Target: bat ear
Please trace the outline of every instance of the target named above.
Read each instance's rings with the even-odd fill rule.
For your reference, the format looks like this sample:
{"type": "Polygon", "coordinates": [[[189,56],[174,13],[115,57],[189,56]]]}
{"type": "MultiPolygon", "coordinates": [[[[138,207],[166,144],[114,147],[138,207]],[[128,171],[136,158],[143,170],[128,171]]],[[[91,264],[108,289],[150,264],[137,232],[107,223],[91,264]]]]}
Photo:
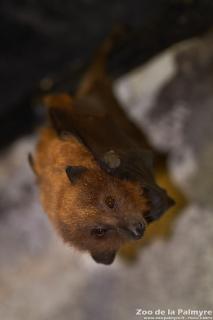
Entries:
{"type": "Polygon", "coordinates": [[[35,175],[37,175],[37,173],[35,169],[35,165],[33,157],[31,153],[29,153],[28,156],[28,162],[31,168],[35,175]]]}
{"type": "Polygon", "coordinates": [[[91,255],[95,262],[103,264],[108,265],[112,264],[114,260],[116,255],[116,251],[109,251],[111,252],[95,253],[91,253],[91,255]]]}
{"type": "Polygon", "coordinates": [[[164,189],[158,188],[152,189],[154,188],[147,189],[147,194],[150,200],[151,205],[151,209],[146,218],[147,222],[151,222],[161,217],[165,211],[166,212],[171,206],[175,205],[175,201],[167,195],[166,191],[164,189]]]}
{"type": "Polygon", "coordinates": [[[66,173],[71,183],[75,183],[80,177],[83,173],[87,171],[87,168],[82,166],[67,166],[66,169],[66,173]]]}

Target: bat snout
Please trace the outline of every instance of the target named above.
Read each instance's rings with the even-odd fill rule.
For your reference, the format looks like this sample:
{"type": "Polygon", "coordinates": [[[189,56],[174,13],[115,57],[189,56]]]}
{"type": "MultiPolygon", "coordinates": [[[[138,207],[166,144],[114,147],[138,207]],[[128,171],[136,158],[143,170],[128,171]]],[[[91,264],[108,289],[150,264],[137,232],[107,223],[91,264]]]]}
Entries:
{"type": "Polygon", "coordinates": [[[121,230],[122,234],[126,237],[132,240],[137,240],[141,239],[144,234],[145,230],[146,227],[144,222],[138,222],[140,223],[135,223],[131,224],[127,227],[122,227],[121,230]]]}
{"type": "Polygon", "coordinates": [[[129,229],[130,235],[131,235],[133,239],[137,240],[141,238],[143,236],[145,229],[145,224],[143,223],[138,223],[136,224],[135,224],[130,227],[129,227],[128,231],[129,229]]]}

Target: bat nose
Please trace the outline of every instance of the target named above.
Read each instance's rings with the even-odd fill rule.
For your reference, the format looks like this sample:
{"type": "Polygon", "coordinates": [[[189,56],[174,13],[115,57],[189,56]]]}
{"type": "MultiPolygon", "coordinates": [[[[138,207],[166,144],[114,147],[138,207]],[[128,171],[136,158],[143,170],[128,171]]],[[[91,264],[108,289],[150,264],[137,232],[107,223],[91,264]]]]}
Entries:
{"type": "Polygon", "coordinates": [[[139,223],[131,225],[128,229],[129,232],[131,237],[136,240],[140,239],[143,235],[145,230],[145,224],[141,223],[139,223]]]}

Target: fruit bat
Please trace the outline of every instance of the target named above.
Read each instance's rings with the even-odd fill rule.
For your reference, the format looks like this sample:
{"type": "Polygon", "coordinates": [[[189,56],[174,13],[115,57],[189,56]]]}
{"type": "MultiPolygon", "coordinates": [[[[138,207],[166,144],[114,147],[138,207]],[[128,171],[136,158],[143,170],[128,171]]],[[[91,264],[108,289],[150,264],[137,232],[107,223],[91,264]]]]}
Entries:
{"type": "Polygon", "coordinates": [[[74,95],[64,92],[46,96],[42,99],[49,113],[49,122],[40,131],[39,140],[34,155],[29,155],[29,161],[36,175],[43,207],[55,227],[65,242],[80,250],[89,252],[96,262],[108,265],[112,263],[119,248],[129,241],[141,239],[148,224],[159,218],[174,203],[164,190],[157,185],[152,172],[153,162],[153,155],[143,134],[131,121],[122,109],[113,92],[112,83],[106,71],[106,63],[107,57],[115,41],[115,37],[109,37],[99,50],[94,62],[88,69],[74,95]]]}

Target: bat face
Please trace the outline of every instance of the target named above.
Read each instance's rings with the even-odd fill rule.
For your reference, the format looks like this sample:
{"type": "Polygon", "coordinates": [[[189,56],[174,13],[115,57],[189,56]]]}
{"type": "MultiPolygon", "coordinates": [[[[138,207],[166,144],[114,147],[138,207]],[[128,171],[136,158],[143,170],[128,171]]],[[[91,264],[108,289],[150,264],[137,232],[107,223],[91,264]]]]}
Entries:
{"type": "Polygon", "coordinates": [[[58,229],[65,241],[69,242],[81,250],[89,251],[94,260],[99,263],[110,264],[113,262],[116,252],[122,245],[128,241],[140,239],[144,233],[147,223],[144,217],[150,209],[147,198],[143,194],[143,189],[138,185],[128,181],[122,181],[105,173],[100,169],[87,169],[82,167],[72,168],[69,166],[66,170],[67,183],[63,193],[63,208],[59,211],[58,218],[58,229]],[[76,178],[75,174],[79,175],[76,178]]]}
{"type": "Polygon", "coordinates": [[[142,188],[139,182],[131,181],[119,178],[111,175],[102,170],[96,162],[89,151],[75,138],[71,137],[67,140],[62,140],[49,129],[45,129],[41,134],[40,141],[37,147],[34,160],[30,157],[30,162],[38,178],[42,203],[45,210],[65,242],[81,250],[89,252],[93,258],[97,263],[110,264],[112,263],[119,248],[124,244],[129,241],[140,239],[143,235],[147,224],[160,217],[168,208],[172,204],[165,191],[155,186],[152,188],[142,188]]]}

